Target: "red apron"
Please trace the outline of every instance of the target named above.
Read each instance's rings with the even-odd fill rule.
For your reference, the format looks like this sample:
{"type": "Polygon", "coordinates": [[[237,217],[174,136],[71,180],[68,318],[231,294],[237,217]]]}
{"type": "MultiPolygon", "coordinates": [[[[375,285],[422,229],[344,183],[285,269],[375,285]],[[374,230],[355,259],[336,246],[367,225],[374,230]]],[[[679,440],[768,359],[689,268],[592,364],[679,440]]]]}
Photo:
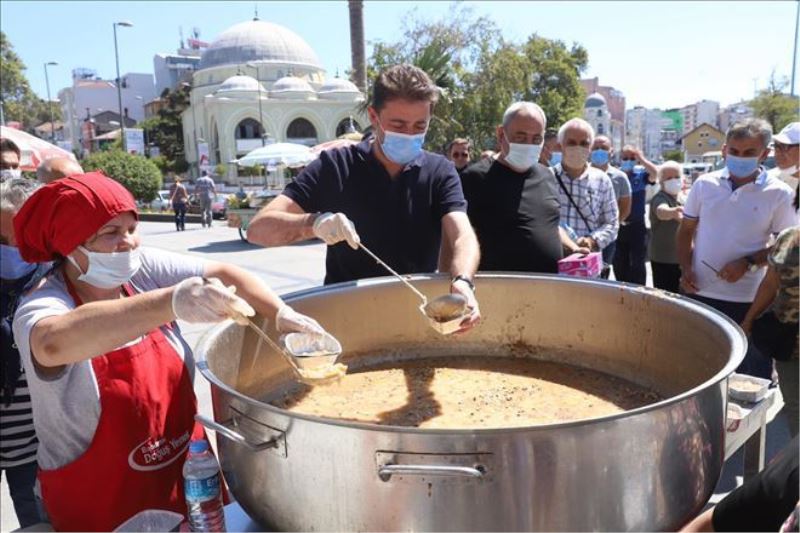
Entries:
{"type": "MultiPolygon", "coordinates": [[[[188,369],[160,329],[156,328],[134,345],[118,349],[91,360],[98,386],[101,411],[95,434],[87,450],[71,463],[53,470],[39,470],[38,475],[45,507],[54,528],[58,531],[111,531],[136,513],[146,509],[164,509],[186,514],[182,475],[182,469],[190,440],[205,438],[203,428],[195,422],[196,401],[188,369]]],[[[69,292],[77,305],[82,303],[68,281],[69,292]]],[[[133,294],[132,288],[125,286],[126,295],[133,294]]]]}

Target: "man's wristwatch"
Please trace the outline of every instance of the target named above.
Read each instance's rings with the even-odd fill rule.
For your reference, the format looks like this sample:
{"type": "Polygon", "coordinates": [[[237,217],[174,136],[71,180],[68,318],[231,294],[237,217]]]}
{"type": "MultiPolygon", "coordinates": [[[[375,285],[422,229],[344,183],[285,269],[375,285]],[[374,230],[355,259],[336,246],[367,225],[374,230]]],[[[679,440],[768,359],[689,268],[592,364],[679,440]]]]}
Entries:
{"type": "Polygon", "coordinates": [[[460,280],[465,282],[470,288],[474,293],[475,291],[475,285],[473,281],[473,280],[466,276],[462,275],[457,275],[451,279],[451,284],[455,283],[455,282],[460,280]]]}
{"type": "Polygon", "coordinates": [[[748,255],[745,258],[747,262],[747,271],[751,272],[752,273],[757,272],[760,268],[760,267],[753,256],[748,255]]]}

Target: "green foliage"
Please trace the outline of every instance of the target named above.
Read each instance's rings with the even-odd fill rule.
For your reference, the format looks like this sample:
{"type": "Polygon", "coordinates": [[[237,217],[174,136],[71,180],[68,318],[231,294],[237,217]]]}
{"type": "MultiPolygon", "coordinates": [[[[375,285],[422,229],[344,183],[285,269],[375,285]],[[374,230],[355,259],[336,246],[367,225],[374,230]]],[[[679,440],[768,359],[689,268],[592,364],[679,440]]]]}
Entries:
{"type": "Polygon", "coordinates": [[[683,152],[680,150],[671,150],[663,153],[662,156],[665,161],[675,161],[681,163],[683,162],[683,152]]]}
{"type": "Polygon", "coordinates": [[[157,116],[150,117],[138,125],[144,130],[148,142],[157,145],[163,159],[159,166],[163,172],[183,173],[189,168],[185,158],[183,131],[181,114],[189,106],[189,91],[187,87],[185,90],[172,91],[165,89],[160,98],[166,101],[166,105],[160,109],[157,116]]]}
{"type": "Polygon", "coordinates": [[[81,163],[86,171],[100,170],[108,176],[116,180],[128,189],[137,200],[148,202],[155,199],[162,185],[162,175],[157,166],[150,160],[140,155],[132,155],[119,150],[111,150],[93,153],[81,163]]]}
{"type": "Polygon", "coordinates": [[[787,94],[783,92],[788,86],[787,78],[778,79],[773,71],[767,88],[760,91],[757,97],[749,103],[756,117],[767,120],[772,126],[774,131],[778,132],[790,122],[797,121],[800,110],[800,97],[787,94]]]}
{"type": "Polygon", "coordinates": [[[224,163],[220,163],[215,166],[214,170],[214,174],[217,176],[225,176],[227,173],[227,167],[224,163]]]}
{"type": "Polygon", "coordinates": [[[443,20],[432,20],[419,16],[416,10],[409,13],[403,23],[404,30],[402,39],[395,43],[375,42],[367,71],[371,83],[382,68],[401,63],[412,63],[426,71],[443,91],[425,140],[431,149],[440,150],[454,137],[472,138],[475,149],[494,148],[496,126],[501,123],[503,111],[512,103],[521,100],[529,100],[541,105],[547,115],[548,127],[557,127],[571,117],[580,116],[585,96],[579,82],[579,75],[588,65],[588,52],[577,43],[569,47],[561,41],[547,39],[533,34],[522,44],[504,41],[500,29],[487,17],[476,17],[472,8],[457,2],[443,20]]]}
{"type": "Polygon", "coordinates": [[[3,103],[4,117],[6,121],[17,121],[21,123],[23,129],[29,132],[33,132],[33,127],[50,120],[50,108],[52,106],[53,120],[61,120],[61,110],[59,105],[55,104],[51,106],[33,92],[25,75],[26,66],[15,52],[12,45],[5,34],[0,31],[0,99],[3,103]]]}

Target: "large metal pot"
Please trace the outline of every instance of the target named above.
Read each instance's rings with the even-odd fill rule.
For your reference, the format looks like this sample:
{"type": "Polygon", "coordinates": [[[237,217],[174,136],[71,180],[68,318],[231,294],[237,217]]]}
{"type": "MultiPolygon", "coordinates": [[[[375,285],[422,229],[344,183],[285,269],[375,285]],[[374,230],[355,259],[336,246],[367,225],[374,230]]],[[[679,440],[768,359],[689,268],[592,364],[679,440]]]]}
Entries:
{"type": "MultiPolygon", "coordinates": [[[[460,530],[659,530],[676,528],[701,509],[713,490],[723,464],[726,378],[742,360],[747,342],[735,324],[709,308],[674,295],[619,284],[533,275],[491,274],[479,276],[478,294],[484,319],[480,327],[467,335],[444,337],[431,330],[418,312],[413,295],[396,280],[381,278],[308,290],[285,297],[296,309],[317,318],[345,347],[344,361],[354,366],[382,358],[481,354],[527,356],[601,370],[651,388],[667,399],[653,405],[598,419],[512,429],[437,430],[382,426],[293,414],[263,403],[291,378],[287,363],[249,331],[231,322],[215,328],[199,343],[197,356],[202,374],[211,382],[215,423],[222,466],[226,479],[241,506],[264,527],[280,530],[460,530]]],[[[449,283],[444,278],[419,276],[413,278],[430,297],[446,292],[449,283]]]]}

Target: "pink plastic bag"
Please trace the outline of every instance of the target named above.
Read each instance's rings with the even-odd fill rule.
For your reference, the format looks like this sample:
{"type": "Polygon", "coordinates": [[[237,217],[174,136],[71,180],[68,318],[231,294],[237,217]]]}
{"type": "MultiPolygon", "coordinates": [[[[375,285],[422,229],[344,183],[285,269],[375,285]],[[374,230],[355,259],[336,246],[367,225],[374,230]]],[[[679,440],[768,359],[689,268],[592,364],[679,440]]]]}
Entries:
{"type": "Polygon", "coordinates": [[[588,254],[581,254],[577,253],[564,258],[558,262],[559,273],[565,275],[577,277],[592,278],[600,277],[603,265],[602,256],[601,252],[593,252],[588,254]]]}

